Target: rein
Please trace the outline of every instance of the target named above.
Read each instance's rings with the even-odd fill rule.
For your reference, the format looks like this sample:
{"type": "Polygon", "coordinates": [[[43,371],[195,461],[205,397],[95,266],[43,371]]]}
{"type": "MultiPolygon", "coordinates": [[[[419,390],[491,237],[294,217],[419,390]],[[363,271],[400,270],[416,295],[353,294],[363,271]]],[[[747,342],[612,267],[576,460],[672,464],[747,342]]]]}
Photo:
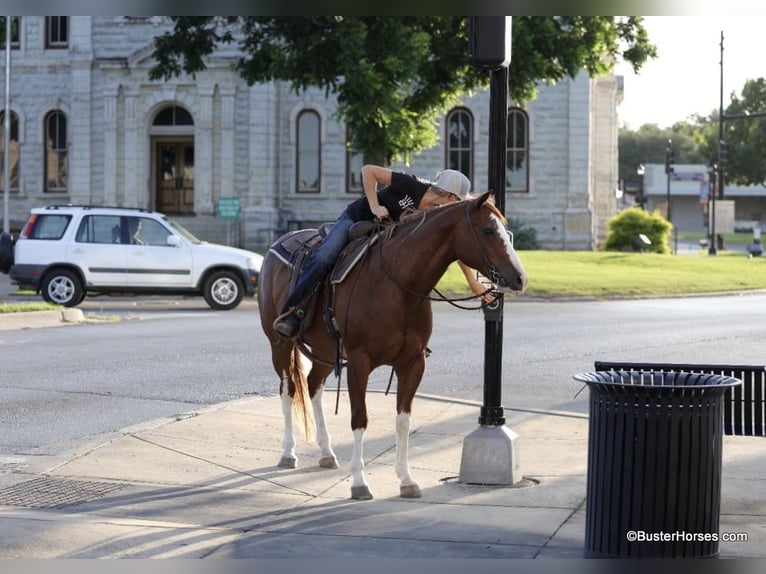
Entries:
{"type": "MultiPolygon", "coordinates": [[[[457,308],[464,310],[474,310],[481,309],[481,305],[474,307],[465,306],[457,304],[457,302],[468,301],[481,298],[494,290],[490,288],[479,294],[475,294],[464,297],[451,298],[444,295],[435,288],[432,289],[439,297],[433,297],[427,294],[423,294],[413,290],[401,284],[386,264],[382,253],[383,241],[378,241],[381,266],[388,277],[400,290],[424,300],[442,302],[446,302],[457,308]]],[[[475,239],[481,251],[482,256],[494,279],[499,277],[495,267],[488,258],[479,240],[475,227],[471,221],[469,213],[471,207],[467,203],[464,212],[475,239]]],[[[383,232],[383,227],[380,220],[376,220],[376,233],[380,236],[383,232]]],[[[426,214],[422,215],[425,219],[426,214]]]]}

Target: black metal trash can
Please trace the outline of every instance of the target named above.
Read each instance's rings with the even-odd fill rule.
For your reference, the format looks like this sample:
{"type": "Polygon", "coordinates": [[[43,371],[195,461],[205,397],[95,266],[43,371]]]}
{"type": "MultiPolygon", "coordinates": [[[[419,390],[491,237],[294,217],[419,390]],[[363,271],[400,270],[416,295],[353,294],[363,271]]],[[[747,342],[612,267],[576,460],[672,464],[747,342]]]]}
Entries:
{"type": "Polygon", "coordinates": [[[645,557],[658,558],[685,557],[700,558],[717,556],[720,509],[723,421],[723,395],[727,388],[742,383],[739,379],[720,375],[684,372],[639,371],[603,371],[577,374],[573,378],[588,385],[590,394],[585,546],[584,557],[625,558],[645,557]]]}

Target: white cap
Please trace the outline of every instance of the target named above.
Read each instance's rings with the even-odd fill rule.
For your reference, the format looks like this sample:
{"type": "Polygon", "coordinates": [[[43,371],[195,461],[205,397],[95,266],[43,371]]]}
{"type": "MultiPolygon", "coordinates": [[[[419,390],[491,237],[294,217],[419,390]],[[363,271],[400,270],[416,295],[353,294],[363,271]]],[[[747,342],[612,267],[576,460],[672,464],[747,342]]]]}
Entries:
{"type": "Polygon", "coordinates": [[[456,170],[449,169],[438,172],[436,176],[436,181],[432,185],[434,187],[455,195],[462,200],[469,196],[471,188],[471,181],[461,172],[456,170]]]}

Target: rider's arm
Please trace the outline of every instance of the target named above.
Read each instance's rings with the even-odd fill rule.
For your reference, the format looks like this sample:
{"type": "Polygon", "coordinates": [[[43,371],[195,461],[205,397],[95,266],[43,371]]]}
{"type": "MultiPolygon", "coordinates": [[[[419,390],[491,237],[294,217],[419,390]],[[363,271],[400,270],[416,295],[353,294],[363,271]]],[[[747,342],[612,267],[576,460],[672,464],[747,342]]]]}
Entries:
{"type": "Polygon", "coordinates": [[[489,293],[484,293],[487,291],[486,287],[477,280],[475,271],[464,263],[458,260],[457,262],[464,275],[471,290],[475,295],[480,295],[484,294],[482,298],[484,302],[491,303],[495,298],[489,293]]]}
{"type": "Polygon", "coordinates": [[[364,191],[373,214],[380,219],[389,218],[389,213],[386,207],[381,205],[378,200],[378,195],[377,188],[379,183],[385,186],[390,185],[392,172],[390,169],[375,165],[367,164],[361,168],[364,191]]]}

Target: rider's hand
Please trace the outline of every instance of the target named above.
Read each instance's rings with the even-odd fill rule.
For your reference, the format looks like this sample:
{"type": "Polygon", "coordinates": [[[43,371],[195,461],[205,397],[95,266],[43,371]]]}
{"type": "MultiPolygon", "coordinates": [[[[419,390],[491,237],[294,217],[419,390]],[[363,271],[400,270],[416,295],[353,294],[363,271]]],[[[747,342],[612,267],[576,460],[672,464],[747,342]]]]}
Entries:
{"type": "Polygon", "coordinates": [[[496,299],[496,297],[491,293],[493,292],[485,292],[482,296],[482,300],[487,304],[492,304],[496,299]]]}
{"type": "Polygon", "coordinates": [[[389,217],[389,211],[385,206],[377,205],[378,206],[371,207],[371,211],[376,218],[383,220],[389,217]]]}

